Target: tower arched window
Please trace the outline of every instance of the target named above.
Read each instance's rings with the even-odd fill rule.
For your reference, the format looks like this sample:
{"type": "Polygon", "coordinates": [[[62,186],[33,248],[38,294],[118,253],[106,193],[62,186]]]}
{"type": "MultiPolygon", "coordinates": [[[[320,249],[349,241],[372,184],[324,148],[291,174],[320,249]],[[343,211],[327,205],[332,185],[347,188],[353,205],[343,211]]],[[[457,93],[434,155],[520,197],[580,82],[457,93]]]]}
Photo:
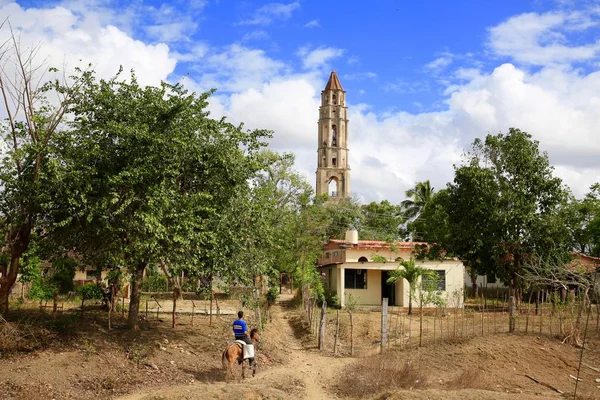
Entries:
{"type": "Polygon", "coordinates": [[[329,179],[328,187],[329,195],[332,197],[337,197],[338,195],[338,182],[337,178],[333,177],[329,179]]]}
{"type": "Polygon", "coordinates": [[[332,95],[332,100],[333,104],[337,104],[337,99],[335,94],[332,95]]]}
{"type": "Polygon", "coordinates": [[[337,127],[336,125],[332,125],[332,145],[333,147],[337,146],[337,127]]]}

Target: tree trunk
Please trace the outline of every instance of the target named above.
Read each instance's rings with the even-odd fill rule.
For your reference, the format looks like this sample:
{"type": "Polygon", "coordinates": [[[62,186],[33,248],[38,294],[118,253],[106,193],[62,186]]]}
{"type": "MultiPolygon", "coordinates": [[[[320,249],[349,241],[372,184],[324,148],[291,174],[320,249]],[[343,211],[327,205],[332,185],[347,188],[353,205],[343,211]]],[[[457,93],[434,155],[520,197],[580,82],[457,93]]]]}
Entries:
{"type": "Polygon", "coordinates": [[[166,265],[164,262],[160,262],[161,269],[162,269],[164,273],[167,278],[168,282],[172,285],[173,289],[173,294],[178,293],[178,295],[177,299],[179,300],[183,300],[183,298],[182,293],[183,293],[181,285],[177,277],[174,277],[170,274],[166,265]]]}
{"type": "Polygon", "coordinates": [[[469,274],[471,279],[472,287],[472,297],[477,299],[478,295],[477,275],[476,272],[472,269],[471,269],[469,274]]]}
{"type": "Polygon", "coordinates": [[[131,289],[130,300],[127,323],[129,328],[133,330],[138,330],[139,327],[138,322],[139,308],[141,296],[141,286],[144,272],[146,265],[145,263],[138,265],[131,279],[131,289]]]}
{"type": "Polygon", "coordinates": [[[412,293],[412,289],[411,292],[409,294],[409,300],[408,315],[412,315],[412,300],[413,296],[412,293]]]}
{"type": "Polygon", "coordinates": [[[510,295],[509,300],[509,332],[512,332],[511,333],[515,331],[516,323],[516,301],[515,296],[510,295]]]}
{"type": "Polygon", "coordinates": [[[173,299],[172,318],[172,328],[175,328],[176,324],[176,310],[177,302],[178,298],[182,295],[179,293],[178,288],[179,287],[175,286],[173,288],[173,299]]]}
{"type": "Polygon", "coordinates": [[[4,267],[2,276],[0,279],[0,313],[4,313],[8,312],[9,306],[9,298],[10,292],[17,278],[20,262],[20,258],[28,246],[31,229],[31,225],[29,223],[20,227],[17,231],[12,233],[10,239],[12,243],[10,250],[11,252],[11,259],[8,270],[4,267]]]}

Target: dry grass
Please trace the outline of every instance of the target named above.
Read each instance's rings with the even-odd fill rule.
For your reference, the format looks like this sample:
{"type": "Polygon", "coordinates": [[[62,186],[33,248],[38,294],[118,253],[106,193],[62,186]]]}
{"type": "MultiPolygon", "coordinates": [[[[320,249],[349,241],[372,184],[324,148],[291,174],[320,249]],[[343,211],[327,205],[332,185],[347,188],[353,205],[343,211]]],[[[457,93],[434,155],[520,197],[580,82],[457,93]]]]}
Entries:
{"type": "Polygon", "coordinates": [[[409,361],[390,354],[382,357],[373,357],[365,358],[362,362],[352,366],[346,367],[337,385],[337,391],[344,396],[355,397],[362,397],[386,390],[392,390],[422,388],[428,386],[427,375],[427,371],[415,362],[409,361]]]}

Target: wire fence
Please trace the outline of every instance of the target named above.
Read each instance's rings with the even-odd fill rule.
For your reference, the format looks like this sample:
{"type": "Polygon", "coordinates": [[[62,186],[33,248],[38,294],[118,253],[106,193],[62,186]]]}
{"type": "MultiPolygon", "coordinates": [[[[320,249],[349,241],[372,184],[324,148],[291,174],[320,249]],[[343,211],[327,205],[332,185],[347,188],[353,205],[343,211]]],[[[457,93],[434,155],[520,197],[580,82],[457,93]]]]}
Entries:
{"type": "MultiPolygon", "coordinates": [[[[328,310],[323,325],[326,333],[324,349],[339,354],[361,356],[383,351],[390,348],[404,349],[465,340],[478,337],[509,333],[509,313],[507,305],[500,301],[469,305],[464,308],[450,308],[424,309],[422,316],[419,308],[414,308],[411,316],[406,308],[389,306],[385,317],[380,308],[373,310],[360,309],[353,312],[352,321],[347,310],[328,310]]],[[[581,301],[572,301],[566,304],[542,303],[521,303],[517,308],[514,333],[554,337],[562,341],[580,345],[580,338],[587,326],[587,335],[600,335],[600,304],[586,302],[585,306],[581,301]]],[[[304,317],[309,331],[317,341],[321,328],[321,308],[314,304],[304,317]]]]}

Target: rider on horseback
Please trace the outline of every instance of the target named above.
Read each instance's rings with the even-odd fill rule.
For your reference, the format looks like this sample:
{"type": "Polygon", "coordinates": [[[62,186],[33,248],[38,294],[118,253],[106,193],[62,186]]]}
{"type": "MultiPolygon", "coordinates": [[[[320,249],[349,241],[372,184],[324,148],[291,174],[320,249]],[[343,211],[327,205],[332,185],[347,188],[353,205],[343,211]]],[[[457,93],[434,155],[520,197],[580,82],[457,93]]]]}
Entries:
{"type": "MultiPolygon", "coordinates": [[[[233,331],[235,340],[240,340],[246,343],[251,345],[253,344],[249,336],[248,329],[245,321],[244,320],[244,315],[243,311],[238,311],[238,319],[233,322],[233,331]]],[[[249,365],[252,366],[254,362],[254,358],[249,358],[249,365]]]]}

